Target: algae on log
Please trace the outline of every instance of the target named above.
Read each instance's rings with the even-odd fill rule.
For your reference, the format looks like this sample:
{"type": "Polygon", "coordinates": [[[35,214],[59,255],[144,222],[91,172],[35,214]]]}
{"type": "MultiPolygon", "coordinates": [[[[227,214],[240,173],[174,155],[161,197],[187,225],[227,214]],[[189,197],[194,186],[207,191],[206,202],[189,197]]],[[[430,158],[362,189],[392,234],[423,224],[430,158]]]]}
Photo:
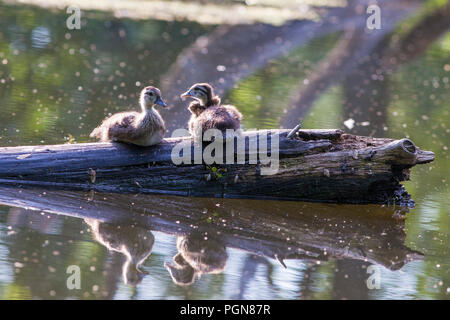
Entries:
{"type": "MultiPolygon", "coordinates": [[[[145,148],[117,143],[94,143],[0,148],[0,184],[29,185],[71,189],[134,193],[153,193],[189,196],[299,200],[350,203],[394,203],[407,205],[413,203],[400,182],[409,179],[409,171],[412,166],[434,161],[433,152],[419,150],[409,139],[397,140],[357,136],[345,134],[339,129],[319,130],[300,130],[293,138],[287,139],[288,130],[266,130],[245,132],[245,164],[218,164],[208,166],[204,164],[191,164],[175,165],[171,157],[172,149],[181,143],[194,154],[194,146],[191,137],[171,138],[165,139],[161,144],[145,148]],[[249,145],[260,142],[261,133],[269,136],[268,149],[272,153],[272,141],[279,140],[279,171],[273,175],[261,175],[262,163],[250,164],[249,159],[253,154],[249,145]]],[[[238,152],[235,144],[235,157],[238,152]]]]}

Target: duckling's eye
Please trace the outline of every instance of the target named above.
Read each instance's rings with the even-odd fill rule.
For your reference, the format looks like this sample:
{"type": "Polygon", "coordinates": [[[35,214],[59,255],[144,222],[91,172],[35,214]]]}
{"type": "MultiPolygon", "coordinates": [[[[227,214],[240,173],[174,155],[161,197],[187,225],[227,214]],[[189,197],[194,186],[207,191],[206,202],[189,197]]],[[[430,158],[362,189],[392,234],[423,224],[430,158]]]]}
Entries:
{"type": "Polygon", "coordinates": [[[154,93],[152,92],[149,93],[150,96],[154,96],[154,93]]]}

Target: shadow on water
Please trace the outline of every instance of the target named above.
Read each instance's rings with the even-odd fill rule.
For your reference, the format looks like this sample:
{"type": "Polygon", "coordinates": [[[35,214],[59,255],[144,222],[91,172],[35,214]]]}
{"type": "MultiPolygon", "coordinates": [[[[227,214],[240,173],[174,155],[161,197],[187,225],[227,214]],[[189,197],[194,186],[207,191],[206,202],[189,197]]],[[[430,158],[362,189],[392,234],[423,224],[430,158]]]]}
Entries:
{"type": "MultiPolygon", "coordinates": [[[[166,277],[171,277],[177,285],[190,285],[203,274],[217,274],[223,271],[228,260],[227,248],[245,252],[250,255],[244,262],[243,273],[248,275],[240,279],[241,295],[248,286],[257,265],[262,264],[272,269],[271,261],[276,262],[286,269],[288,261],[311,261],[315,263],[331,259],[339,261],[354,260],[366,265],[375,264],[391,270],[398,270],[411,261],[422,259],[422,254],[405,246],[404,220],[405,208],[370,206],[333,205],[268,201],[241,201],[177,197],[165,197],[145,195],[129,195],[26,189],[0,188],[0,202],[4,205],[28,209],[24,211],[11,209],[7,219],[11,230],[19,233],[22,228],[35,228],[39,231],[45,233],[52,229],[51,224],[56,222],[53,215],[83,219],[91,230],[93,239],[113,252],[118,252],[126,257],[122,267],[123,282],[137,286],[146,275],[165,266],[167,270],[166,277]],[[155,241],[152,232],[159,232],[176,237],[177,252],[173,255],[169,252],[165,253],[164,264],[146,268],[155,241]]],[[[65,266],[76,257],[76,250],[67,253],[65,266]]],[[[366,279],[367,275],[363,267],[358,272],[366,279]]],[[[116,277],[120,278],[120,271],[115,270],[116,277]]],[[[26,265],[31,262],[20,262],[26,265]]]]}

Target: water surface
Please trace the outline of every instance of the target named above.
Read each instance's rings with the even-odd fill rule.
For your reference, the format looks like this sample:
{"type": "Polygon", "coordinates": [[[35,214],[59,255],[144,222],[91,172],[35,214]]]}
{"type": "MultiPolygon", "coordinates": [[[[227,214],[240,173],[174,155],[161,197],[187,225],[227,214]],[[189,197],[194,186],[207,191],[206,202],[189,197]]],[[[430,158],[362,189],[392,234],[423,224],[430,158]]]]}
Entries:
{"type": "MultiPolygon", "coordinates": [[[[449,210],[450,205],[448,180],[450,164],[448,150],[450,115],[450,33],[446,32],[418,56],[398,65],[382,77],[369,65],[362,65],[354,71],[344,67],[340,72],[345,77],[328,85],[301,115],[305,128],[339,128],[359,134],[411,139],[421,148],[435,152],[436,159],[433,163],[412,168],[411,181],[404,183],[416,202],[403,221],[390,219],[398,209],[385,206],[326,205],[290,202],[184,198],[135,195],[112,195],[54,192],[43,190],[9,191],[3,188],[0,195],[17,194],[14,206],[0,206],[0,298],[5,299],[230,299],[447,299],[450,293],[449,210]],[[174,265],[172,258],[178,254],[177,239],[190,242],[196,249],[204,247],[213,255],[201,273],[189,269],[177,270],[188,286],[173,280],[165,264],[174,265]],[[126,255],[110,249],[120,245],[144,259],[141,268],[149,275],[123,272],[126,255]],[[69,290],[66,285],[68,265],[79,265],[82,272],[81,290],[69,290]],[[375,265],[381,273],[381,289],[369,289],[367,267],[375,265]],[[343,124],[348,118],[356,121],[351,130],[343,124]],[[119,231],[134,226],[135,233],[119,231]],[[131,250],[138,242],[140,249],[131,250]]],[[[148,84],[170,87],[171,83],[164,82],[180,55],[186,54],[199,38],[216,32],[216,26],[184,21],[174,22],[147,20],[116,19],[107,13],[88,12],[82,30],[70,31],[65,28],[66,13],[22,5],[12,6],[0,4],[0,146],[87,142],[90,131],[106,116],[121,110],[135,109],[139,89],[148,84]]],[[[244,114],[246,128],[271,128],[280,126],[294,91],[317,71],[320,62],[340,40],[340,30],[309,40],[302,46],[281,54],[235,82],[225,93],[225,101],[236,104],[244,114]]],[[[173,107],[163,115],[171,130],[187,120],[188,114],[172,92],[166,97],[173,107]]],[[[419,9],[413,20],[407,20],[393,32],[398,36],[405,34],[423,14],[419,9]]],[[[222,61],[213,61],[221,72],[222,61]]]]}

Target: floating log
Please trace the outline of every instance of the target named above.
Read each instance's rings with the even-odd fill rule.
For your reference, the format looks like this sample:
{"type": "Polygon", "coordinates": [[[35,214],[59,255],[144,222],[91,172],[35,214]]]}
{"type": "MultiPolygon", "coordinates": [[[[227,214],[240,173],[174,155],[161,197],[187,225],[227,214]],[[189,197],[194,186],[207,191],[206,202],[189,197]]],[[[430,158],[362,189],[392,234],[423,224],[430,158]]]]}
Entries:
{"type": "MultiPolygon", "coordinates": [[[[148,193],[189,196],[294,200],[348,203],[392,203],[407,205],[413,203],[400,182],[409,179],[409,171],[412,166],[434,161],[434,153],[427,151],[422,151],[407,139],[395,140],[384,138],[375,138],[351,135],[337,129],[300,130],[291,138],[286,137],[290,130],[266,130],[245,132],[245,164],[174,164],[171,155],[174,147],[184,146],[191,151],[193,161],[195,150],[191,137],[168,138],[158,145],[145,148],[118,143],[92,143],[0,148],[0,184],[29,185],[78,190],[91,190],[107,192],[148,193]],[[255,155],[251,144],[261,145],[261,133],[269,136],[268,149],[271,154],[276,151],[274,142],[278,141],[279,169],[275,175],[262,175],[264,167],[259,160],[252,164],[250,160],[255,155]]],[[[234,149],[235,157],[239,157],[235,143],[234,149]]]]}
{"type": "MultiPolygon", "coordinates": [[[[341,259],[353,259],[381,265],[392,270],[397,270],[410,261],[423,259],[423,254],[405,246],[404,217],[409,208],[403,207],[372,205],[358,206],[315,203],[243,200],[225,200],[154,195],[133,195],[125,194],[51,190],[39,188],[28,188],[0,187],[0,204],[52,214],[56,214],[121,226],[138,226],[147,230],[163,232],[170,235],[186,237],[196,233],[204,233],[227,247],[241,250],[256,255],[279,260],[284,266],[283,259],[305,259],[315,261],[324,261],[330,258],[341,259]]],[[[117,237],[126,235],[122,232],[118,232],[117,237]]],[[[127,242],[122,239],[115,239],[119,242],[127,242]]],[[[122,228],[109,228],[118,230],[122,228]]]]}

